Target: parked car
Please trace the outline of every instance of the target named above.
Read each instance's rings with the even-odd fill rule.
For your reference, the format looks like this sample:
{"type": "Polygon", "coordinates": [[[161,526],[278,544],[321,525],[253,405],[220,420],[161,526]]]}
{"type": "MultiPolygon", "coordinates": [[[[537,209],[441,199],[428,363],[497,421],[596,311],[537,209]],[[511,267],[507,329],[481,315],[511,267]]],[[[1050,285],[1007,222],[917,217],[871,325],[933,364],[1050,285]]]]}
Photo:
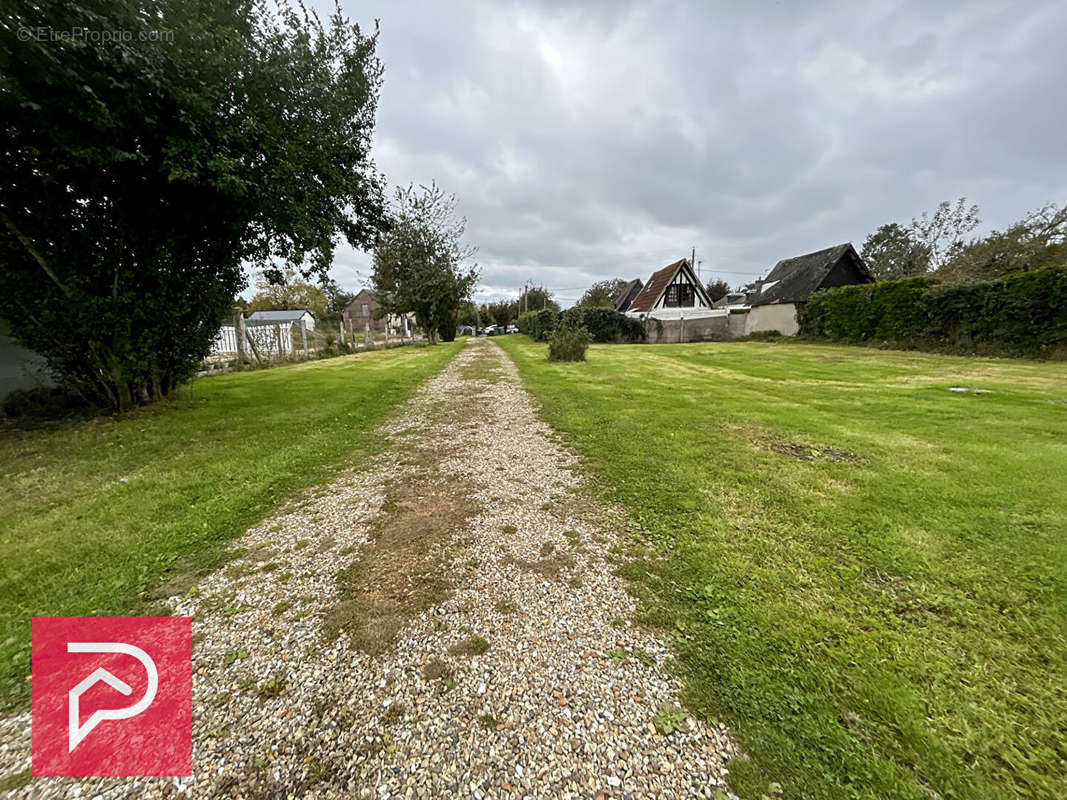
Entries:
{"type": "Polygon", "coordinates": [[[510,334],[514,333],[518,333],[519,331],[516,325],[508,325],[506,329],[506,333],[510,334]]]}

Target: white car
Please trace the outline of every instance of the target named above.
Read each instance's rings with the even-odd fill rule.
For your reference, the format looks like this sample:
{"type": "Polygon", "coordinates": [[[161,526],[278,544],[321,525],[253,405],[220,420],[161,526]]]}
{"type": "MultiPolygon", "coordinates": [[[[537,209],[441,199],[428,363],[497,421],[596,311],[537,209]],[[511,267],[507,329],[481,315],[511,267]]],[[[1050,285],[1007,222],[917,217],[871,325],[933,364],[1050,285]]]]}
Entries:
{"type": "Polygon", "coordinates": [[[506,328],[506,333],[510,334],[514,333],[518,333],[519,331],[516,325],[508,325],[506,328]]]}

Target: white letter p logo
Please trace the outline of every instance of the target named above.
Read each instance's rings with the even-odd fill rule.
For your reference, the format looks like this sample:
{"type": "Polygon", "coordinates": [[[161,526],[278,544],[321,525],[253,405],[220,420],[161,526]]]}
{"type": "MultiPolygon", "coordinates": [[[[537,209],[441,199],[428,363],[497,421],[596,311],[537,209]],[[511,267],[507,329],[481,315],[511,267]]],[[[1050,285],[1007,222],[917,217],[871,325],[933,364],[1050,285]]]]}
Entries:
{"type": "Polygon", "coordinates": [[[68,753],[72,751],[101,721],[131,718],[145,711],[154,700],[158,687],[158,674],[154,662],[146,652],[135,646],[118,642],[69,642],[66,650],[71,653],[120,653],[134,657],[144,666],[149,681],[144,695],[135,705],[117,709],[103,709],[93,712],[83,725],[79,725],[79,697],[97,682],[102,681],[128,697],[134,690],[103,667],[97,669],[68,692],[68,753]]]}

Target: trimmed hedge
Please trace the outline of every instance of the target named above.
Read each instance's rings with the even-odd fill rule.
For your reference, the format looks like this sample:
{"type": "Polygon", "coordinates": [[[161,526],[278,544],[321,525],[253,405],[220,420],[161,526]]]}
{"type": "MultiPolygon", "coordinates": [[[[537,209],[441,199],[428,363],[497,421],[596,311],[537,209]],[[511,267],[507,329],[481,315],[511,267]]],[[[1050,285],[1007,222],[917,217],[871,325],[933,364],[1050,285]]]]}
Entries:
{"type": "Polygon", "coordinates": [[[801,334],[852,343],[885,342],[916,348],[1024,356],[1054,356],[1067,354],[1067,268],[1056,267],[1007,275],[999,280],[965,285],[942,285],[927,276],[830,289],[814,293],[801,313],[801,334]]]}
{"type": "Polygon", "coordinates": [[[518,325],[520,331],[540,341],[547,341],[558,328],[576,329],[585,328],[595,343],[639,343],[647,340],[645,325],[641,319],[628,316],[609,308],[589,307],[574,307],[558,313],[548,310],[529,312],[520,315],[518,325]]]}

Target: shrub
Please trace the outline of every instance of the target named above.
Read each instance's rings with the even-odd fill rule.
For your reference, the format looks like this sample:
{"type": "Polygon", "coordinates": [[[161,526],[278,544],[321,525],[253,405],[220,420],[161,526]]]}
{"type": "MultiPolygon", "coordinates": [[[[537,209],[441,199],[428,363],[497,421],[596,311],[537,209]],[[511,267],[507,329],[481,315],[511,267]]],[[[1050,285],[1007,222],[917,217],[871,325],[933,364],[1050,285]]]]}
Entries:
{"type": "Polygon", "coordinates": [[[647,341],[647,334],[644,324],[641,319],[623,314],[609,308],[592,307],[583,309],[581,326],[588,330],[594,342],[603,343],[635,343],[647,341]]]}
{"type": "Polygon", "coordinates": [[[548,361],[568,361],[573,362],[584,361],[587,348],[591,340],[590,334],[583,328],[560,327],[550,339],[548,357],[548,361]]]}
{"type": "Polygon", "coordinates": [[[547,341],[552,335],[558,324],[558,313],[549,309],[520,313],[518,324],[520,332],[526,334],[539,341],[547,341]]]}
{"type": "Polygon", "coordinates": [[[589,334],[592,341],[599,343],[638,343],[648,340],[644,323],[641,319],[616,312],[614,309],[595,307],[573,307],[562,312],[544,310],[520,315],[518,328],[521,332],[541,341],[549,340],[557,328],[568,328],[573,330],[584,328],[589,334]]]}
{"type": "Polygon", "coordinates": [[[880,341],[924,349],[947,349],[959,352],[1001,353],[1011,355],[1052,356],[1067,344],[1067,268],[1056,267],[1011,274],[995,281],[961,285],[939,285],[931,276],[857,286],[842,287],[814,293],[801,314],[801,334],[857,343],[880,341]]]}

